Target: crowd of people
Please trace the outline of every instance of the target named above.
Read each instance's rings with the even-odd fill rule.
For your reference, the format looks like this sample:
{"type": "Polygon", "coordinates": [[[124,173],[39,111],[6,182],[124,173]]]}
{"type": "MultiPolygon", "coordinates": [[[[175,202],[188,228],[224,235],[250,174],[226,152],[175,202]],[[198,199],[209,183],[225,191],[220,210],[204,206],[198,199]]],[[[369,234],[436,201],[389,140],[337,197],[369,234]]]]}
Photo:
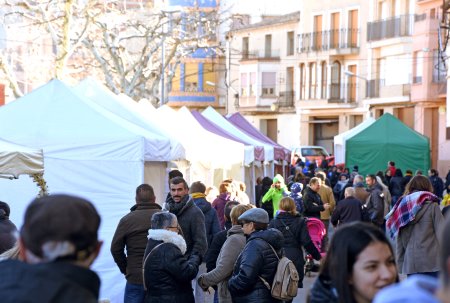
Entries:
{"type": "MultiPolygon", "coordinates": [[[[450,288],[450,243],[448,234],[440,231],[450,227],[450,219],[444,222],[450,185],[450,171],[444,182],[436,170],[430,169],[426,178],[420,171],[405,170],[405,174],[390,160],[386,170],[361,176],[357,165],[351,170],[329,165],[324,160],[318,168],[314,163],[307,165],[299,160],[292,167],[287,181],[281,176],[258,178],[254,197],[248,198],[244,183],[231,179],[223,180],[217,189],[196,181],[189,186],[178,169],[169,173],[169,192],[164,203],[157,203],[152,185],[142,184],[135,189],[135,203],[118,223],[109,251],[126,281],[123,302],[181,302],[282,302],[274,297],[273,290],[281,257],[291,260],[297,273],[296,287],[303,288],[306,254],[320,265],[318,276],[308,294],[308,302],[418,302],[416,298],[426,298],[430,302],[447,302],[450,288]],[[323,228],[319,244],[310,227],[311,222],[320,223],[323,228]],[[443,284],[435,282],[439,275],[443,284]]],[[[100,279],[89,267],[98,255],[102,243],[98,238],[99,216],[94,206],[87,200],[67,195],[53,195],[35,199],[26,210],[23,226],[18,230],[9,219],[9,205],[0,201],[0,271],[5,278],[0,279],[1,302],[98,302],[100,279]]]]}

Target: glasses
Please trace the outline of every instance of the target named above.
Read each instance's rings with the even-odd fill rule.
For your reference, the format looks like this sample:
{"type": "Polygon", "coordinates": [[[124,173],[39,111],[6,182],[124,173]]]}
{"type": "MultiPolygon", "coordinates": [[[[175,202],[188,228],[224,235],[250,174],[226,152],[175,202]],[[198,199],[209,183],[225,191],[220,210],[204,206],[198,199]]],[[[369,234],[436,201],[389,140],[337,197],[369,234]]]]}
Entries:
{"type": "Polygon", "coordinates": [[[166,228],[173,228],[178,230],[179,228],[179,226],[169,226],[166,228]]]}

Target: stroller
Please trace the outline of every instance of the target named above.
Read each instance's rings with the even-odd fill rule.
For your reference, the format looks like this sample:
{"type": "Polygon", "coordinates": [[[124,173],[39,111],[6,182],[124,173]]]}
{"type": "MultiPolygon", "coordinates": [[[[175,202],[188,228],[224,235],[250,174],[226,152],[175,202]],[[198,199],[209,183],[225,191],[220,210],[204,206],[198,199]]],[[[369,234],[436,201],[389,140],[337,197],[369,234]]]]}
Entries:
{"type": "MultiPolygon", "coordinates": [[[[321,254],[323,258],[325,254],[325,247],[323,247],[323,240],[327,232],[324,223],[320,219],[314,218],[307,218],[307,226],[310,237],[313,243],[321,254]]],[[[305,276],[310,276],[312,271],[317,271],[317,266],[315,265],[313,257],[309,253],[305,257],[305,261],[304,272],[305,276]]]]}

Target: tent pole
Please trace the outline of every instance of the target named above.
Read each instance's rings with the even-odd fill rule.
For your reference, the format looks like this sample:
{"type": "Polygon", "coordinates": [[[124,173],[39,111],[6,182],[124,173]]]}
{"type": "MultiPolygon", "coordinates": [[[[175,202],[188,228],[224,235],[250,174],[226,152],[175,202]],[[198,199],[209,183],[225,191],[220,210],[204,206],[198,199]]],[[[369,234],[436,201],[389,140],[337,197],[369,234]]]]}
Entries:
{"type": "Polygon", "coordinates": [[[252,164],[251,174],[252,182],[252,191],[251,191],[253,196],[252,203],[254,205],[256,205],[256,194],[255,190],[256,186],[255,173],[255,166],[253,161],[252,164]]]}

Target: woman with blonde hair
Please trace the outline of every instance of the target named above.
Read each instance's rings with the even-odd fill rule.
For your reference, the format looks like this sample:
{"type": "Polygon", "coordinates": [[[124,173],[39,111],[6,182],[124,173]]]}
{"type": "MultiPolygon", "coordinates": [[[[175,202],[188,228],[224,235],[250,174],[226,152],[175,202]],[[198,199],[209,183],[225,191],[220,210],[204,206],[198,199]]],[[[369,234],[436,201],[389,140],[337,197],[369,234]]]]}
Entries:
{"type": "Polygon", "coordinates": [[[227,239],[223,245],[218,256],[215,269],[207,273],[201,275],[198,279],[198,284],[205,290],[214,285],[218,285],[218,295],[219,303],[231,303],[232,301],[227,284],[233,270],[233,267],[239,255],[243,249],[246,243],[246,238],[243,231],[242,226],[238,221],[239,216],[249,209],[253,208],[251,204],[244,205],[240,204],[232,208],[230,216],[231,218],[232,226],[227,233],[227,239]]]}
{"type": "Polygon", "coordinates": [[[308,253],[312,255],[315,260],[321,260],[321,255],[313,243],[308,232],[305,218],[297,213],[295,202],[291,197],[286,197],[281,199],[278,212],[274,219],[270,222],[269,227],[277,229],[282,232],[285,240],[283,247],[287,258],[293,261],[299,274],[299,288],[303,288],[304,266],[305,262],[304,260],[302,247],[304,247],[308,253]]]}

